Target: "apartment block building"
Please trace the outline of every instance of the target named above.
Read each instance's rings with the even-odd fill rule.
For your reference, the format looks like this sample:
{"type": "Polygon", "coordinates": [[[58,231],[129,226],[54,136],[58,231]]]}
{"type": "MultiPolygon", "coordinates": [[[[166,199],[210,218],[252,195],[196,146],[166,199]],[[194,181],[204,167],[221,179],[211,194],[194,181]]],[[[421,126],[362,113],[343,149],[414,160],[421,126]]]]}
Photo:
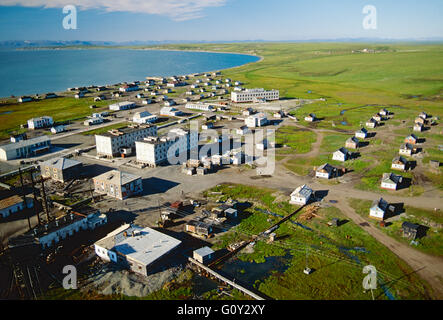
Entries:
{"type": "Polygon", "coordinates": [[[182,129],[172,129],[169,134],[160,138],[158,137],[152,137],[146,138],[140,141],[136,141],[136,154],[137,162],[145,164],[154,167],[160,164],[168,161],[168,159],[172,159],[177,157],[184,152],[198,147],[198,134],[186,131],[182,129]]]}
{"type": "Polygon", "coordinates": [[[231,100],[236,103],[253,102],[261,100],[271,101],[275,100],[279,100],[279,91],[277,90],[271,90],[267,91],[262,88],[258,88],[260,89],[246,89],[243,91],[235,91],[231,93],[231,100]]]}
{"type": "Polygon", "coordinates": [[[135,142],[142,140],[147,137],[153,136],[157,136],[157,126],[153,125],[130,125],[130,126],[120,129],[111,130],[103,134],[94,136],[96,140],[97,156],[104,156],[110,158],[120,155],[122,153],[122,149],[131,148],[135,148],[135,142]]]}

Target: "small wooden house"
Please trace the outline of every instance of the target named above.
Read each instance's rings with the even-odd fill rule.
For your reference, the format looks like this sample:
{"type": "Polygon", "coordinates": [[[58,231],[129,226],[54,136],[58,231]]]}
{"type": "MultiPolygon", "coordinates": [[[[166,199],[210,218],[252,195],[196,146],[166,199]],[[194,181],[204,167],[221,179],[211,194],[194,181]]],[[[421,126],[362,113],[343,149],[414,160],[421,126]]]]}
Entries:
{"type": "Polygon", "coordinates": [[[423,132],[424,130],[424,125],[421,123],[418,122],[414,124],[413,131],[416,132],[423,132]]]}
{"type": "Polygon", "coordinates": [[[362,139],[366,139],[368,135],[368,133],[367,129],[363,128],[362,127],[359,131],[355,132],[355,137],[358,138],[362,139]]]}
{"type": "Polygon", "coordinates": [[[404,143],[408,143],[414,145],[418,143],[418,137],[416,135],[412,134],[410,135],[409,136],[405,138],[404,143]]]}
{"type": "Polygon", "coordinates": [[[403,237],[404,237],[410,240],[414,240],[418,237],[420,229],[420,225],[415,224],[405,221],[402,225],[403,237]]]}
{"type": "Polygon", "coordinates": [[[427,121],[425,121],[427,120],[421,117],[417,117],[414,122],[417,123],[422,123],[420,124],[425,125],[427,121]]]}
{"type": "Polygon", "coordinates": [[[316,171],[316,177],[318,178],[329,179],[333,178],[337,176],[337,168],[333,167],[327,163],[319,167],[316,171]]]}
{"type": "Polygon", "coordinates": [[[346,141],[345,147],[347,148],[354,149],[358,149],[360,145],[360,141],[355,136],[350,138],[346,141]]]}
{"type": "Polygon", "coordinates": [[[403,182],[403,177],[400,175],[396,175],[392,173],[384,173],[382,178],[381,187],[382,189],[391,190],[397,190],[401,185],[403,182]]]}
{"type": "Polygon", "coordinates": [[[371,128],[376,128],[378,124],[378,123],[375,119],[371,118],[367,123],[366,121],[366,127],[371,128]]]}
{"type": "Polygon", "coordinates": [[[382,198],[381,197],[379,201],[374,201],[370,209],[369,216],[369,217],[377,220],[382,221],[387,218],[388,218],[389,214],[394,212],[394,207],[389,205],[387,201],[382,198]]]}
{"type": "Polygon", "coordinates": [[[211,225],[199,221],[193,220],[192,220],[185,224],[185,231],[190,233],[194,235],[201,236],[207,238],[211,237],[213,233],[213,230],[211,225]]]}
{"type": "Polygon", "coordinates": [[[333,158],[331,159],[338,161],[344,162],[348,160],[352,157],[352,153],[350,152],[345,148],[340,148],[340,149],[333,153],[333,158]]]}
{"type": "Polygon", "coordinates": [[[305,117],[305,121],[310,122],[315,122],[317,119],[315,114],[312,113],[310,114],[309,115],[305,117]]]}
{"type": "Polygon", "coordinates": [[[412,144],[407,143],[402,145],[401,146],[399,150],[399,154],[402,155],[408,156],[412,156],[415,151],[415,149],[412,144]]]}
{"type": "Polygon", "coordinates": [[[214,253],[214,251],[210,248],[206,246],[197,250],[193,251],[193,258],[197,261],[203,264],[205,264],[212,260],[214,253]]]}
{"type": "Polygon", "coordinates": [[[408,162],[404,157],[400,156],[395,158],[394,158],[392,162],[391,168],[395,170],[399,170],[406,171],[408,168],[408,162]]]}
{"type": "Polygon", "coordinates": [[[380,122],[384,119],[383,118],[378,112],[377,114],[375,114],[372,118],[378,122],[380,122]]]}

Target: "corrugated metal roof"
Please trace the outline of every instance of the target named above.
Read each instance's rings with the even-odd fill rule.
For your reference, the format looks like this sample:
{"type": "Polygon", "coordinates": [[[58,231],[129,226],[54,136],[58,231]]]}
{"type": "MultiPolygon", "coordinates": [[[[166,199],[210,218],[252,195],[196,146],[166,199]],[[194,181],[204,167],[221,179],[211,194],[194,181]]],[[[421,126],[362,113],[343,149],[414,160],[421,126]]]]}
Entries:
{"type": "Polygon", "coordinates": [[[121,186],[141,178],[142,177],[138,176],[128,173],[125,172],[121,172],[117,170],[113,170],[100,175],[95,177],[94,179],[100,181],[106,181],[121,186]]]}
{"type": "Polygon", "coordinates": [[[7,151],[19,149],[19,148],[31,146],[36,144],[50,141],[50,139],[46,136],[42,136],[31,139],[25,140],[20,140],[19,142],[13,143],[8,144],[0,146],[0,149],[7,151]]]}
{"type": "Polygon", "coordinates": [[[204,247],[194,251],[194,253],[195,253],[202,257],[207,256],[214,253],[214,251],[210,248],[206,246],[207,247],[204,247]]]}
{"type": "Polygon", "coordinates": [[[308,198],[313,194],[313,190],[306,185],[304,185],[295,189],[291,196],[299,196],[307,199],[308,198]]]}
{"type": "Polygon", "coordinates": [[[5,209],[12,206],[23,202],[23,198],[17,195],[13,195],[13,196],[0,200],[0,210],[3,209],[5,209]]]}
{"type": "Polygon", "coordinates": [[[137,226],[129,226],[125,229],[121,228],[118,233],[98,241],[96,244],[109,250],[118,252],[128,257],[133,260],[143,263],[144,265],[148,265],[155,261],[179,245],[180,245],[181,241],[153,229],[149,228],[144,228],[137,226]],[[125,231],[127,235],[124,235],[125,231]]]}
{"type": "Polygon", "coordinates": [[[76,160],[61,157],[57,158],[56,158],[45,161],[40,164],[42,166],[47,166],[53,168],[60,169],[58,170],[63,170],[82,164],[81,162],[76,160]]]}

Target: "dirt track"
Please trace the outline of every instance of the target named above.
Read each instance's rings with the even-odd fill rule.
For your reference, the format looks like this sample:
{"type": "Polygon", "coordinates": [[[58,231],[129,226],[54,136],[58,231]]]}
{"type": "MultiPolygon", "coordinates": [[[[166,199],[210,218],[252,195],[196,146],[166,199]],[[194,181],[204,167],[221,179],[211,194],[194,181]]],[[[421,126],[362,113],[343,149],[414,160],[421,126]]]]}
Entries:
{"type": "Polygon", "coordinates": [[[425,254],[414,249],[405,244],[399,242],[379,230],[365,219],[359,215],[344,201],[341,201],[335,205],[349,218],[381,243],[390,249],[395,254],[404,261],[425,280],[427,281],[434,291],[433,296],[437,299],[443,299],[443,258],[425,254]]]}

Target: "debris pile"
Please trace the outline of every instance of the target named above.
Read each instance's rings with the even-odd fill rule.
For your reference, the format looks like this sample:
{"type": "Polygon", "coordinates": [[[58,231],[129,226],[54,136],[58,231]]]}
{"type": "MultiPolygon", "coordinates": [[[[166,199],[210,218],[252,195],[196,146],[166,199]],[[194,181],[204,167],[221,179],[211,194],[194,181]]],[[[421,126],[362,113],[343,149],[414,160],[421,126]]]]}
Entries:
{"type": "Polygon", "coordinates": [[[307,207],[306,208],[304,213],[303,213],[299,216],[299,220],[303,221],[307,221],[311,220],[316,217],[320,217],[317,214],[317,212],[319,208],[319,206],[315,205],[311,205],[307,207]]]}

